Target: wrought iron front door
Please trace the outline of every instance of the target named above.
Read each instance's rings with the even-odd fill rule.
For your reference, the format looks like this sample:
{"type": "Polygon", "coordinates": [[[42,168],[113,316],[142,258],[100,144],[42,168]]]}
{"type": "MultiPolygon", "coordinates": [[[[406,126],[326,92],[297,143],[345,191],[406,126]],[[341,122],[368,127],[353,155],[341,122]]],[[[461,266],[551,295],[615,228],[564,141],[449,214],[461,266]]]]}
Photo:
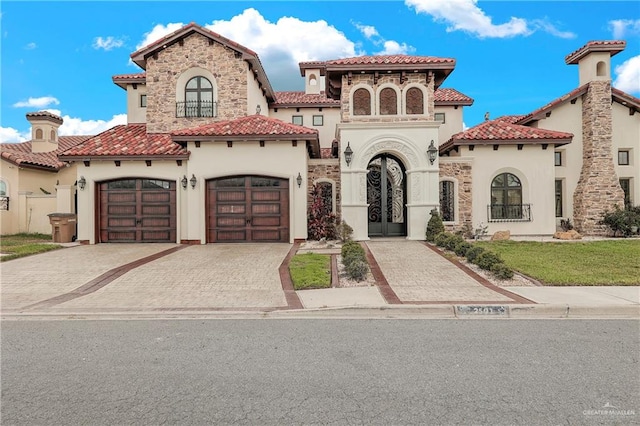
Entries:
{"type": "Polygon", "coordinates": [[[369,236],[406,236],[406,179],[404,167],[400,161],[390,155],[382,155],[373,159],[368,165],[367,182],[368,224],[369,236]]]}

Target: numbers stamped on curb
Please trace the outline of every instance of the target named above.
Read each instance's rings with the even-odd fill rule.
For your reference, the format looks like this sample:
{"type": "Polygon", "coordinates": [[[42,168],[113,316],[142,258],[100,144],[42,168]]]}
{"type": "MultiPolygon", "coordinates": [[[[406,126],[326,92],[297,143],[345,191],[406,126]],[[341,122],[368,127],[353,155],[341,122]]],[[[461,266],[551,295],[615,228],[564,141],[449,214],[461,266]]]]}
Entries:
{"type": "Polygon", "coordinates": [[[508,311],[506,306],[502,305],[493,306],[489,305],[456,305],[456,313],[460,315],[506,315],[508,311]]]}

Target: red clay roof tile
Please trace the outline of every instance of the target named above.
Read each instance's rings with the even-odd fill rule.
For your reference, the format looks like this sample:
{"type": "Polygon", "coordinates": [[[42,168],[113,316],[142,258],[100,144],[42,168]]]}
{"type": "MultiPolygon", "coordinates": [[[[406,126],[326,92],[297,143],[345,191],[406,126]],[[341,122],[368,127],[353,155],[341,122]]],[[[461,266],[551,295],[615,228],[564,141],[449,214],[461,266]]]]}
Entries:
{"type": "Polygon", "coordinates": [[[38,153],[32,153],[32,141],[17,143],[3,143],[0,145],[1,157],[6,160],[22,167],[27,167],[51,169],[53,171],[57,171],[64,167],[66,163],[58,159],[58,154],[70,149],[82,143],[92,136],[60,136],[58,139],[58,147],[55,151],[38,153]]]}
{"type": "Polygon", "coordinates": [[[281,92],[276,92],[276,100],[270,104],[270,107],[294,106],[298,105],[307,106],[315,105],[324,106],[340,106],[340,101],[328,98],[323,91],[319,94],[306,94],[302,91],[285,91],[281,92]]]}
{"type": "Polygon", "coordinates": [[[129,124],[116,126],[91,138],[79,145],[60,154],[60,158],[67,159],[101,157],[134,157],[142,159],[154,157],[184,159],[188,158],[189,152],[179,144],[173,142],[169,134],[147,134],[145,124],[129,124]]]}
{"type": "Polygon", "coordinates": [[[436,105],[472,105],[474,101],[473,99],[452,88],[438,88],[435,92],[434,96],[434,100],[436,105]]]}
{"type": "Polygon", "coordinates": [[[624,50],[626,46],[626,42],[622,40],[599,40],[591,41],[580,48],[569,54],[565,58],[565,64],[577,64],[580,59],[581,59],[589,53],[597,51],[602,52],[610,52],[611,57],[624,50]]]}
{"type": "Polygon", "coordinates": [[[445,58],[429,56],[418,56],[397,54],[399,55],[383,55],[363,56],[330,60],[325,62],[326,65],[372,65],[395,64],[404,64],[408,65],[417,64],[437,64],[448,63],[455,64],[455,60],[451,58],[445,58]]]}

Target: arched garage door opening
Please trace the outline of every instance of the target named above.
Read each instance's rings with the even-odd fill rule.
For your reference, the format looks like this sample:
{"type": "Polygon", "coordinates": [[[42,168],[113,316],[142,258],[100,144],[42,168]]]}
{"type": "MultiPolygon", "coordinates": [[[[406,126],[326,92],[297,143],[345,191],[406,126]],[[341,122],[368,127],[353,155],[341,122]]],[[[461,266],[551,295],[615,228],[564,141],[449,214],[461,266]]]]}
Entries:
{"type": "Polygon", "coordinates": [[[176,185],[174,181],[151,179],[128,178],[103,182],[97,185],[98,191],[98,204],[99,242],[176,242],[176,185]]]}
{"type": "Polygon", "coordinates": [[[289,242],[290,229],[289,196],[289,181],[285,179],[262,176],[232,176],[207,181],[206,213],[207,219],[207,243],[224,242],[289,242]]]}

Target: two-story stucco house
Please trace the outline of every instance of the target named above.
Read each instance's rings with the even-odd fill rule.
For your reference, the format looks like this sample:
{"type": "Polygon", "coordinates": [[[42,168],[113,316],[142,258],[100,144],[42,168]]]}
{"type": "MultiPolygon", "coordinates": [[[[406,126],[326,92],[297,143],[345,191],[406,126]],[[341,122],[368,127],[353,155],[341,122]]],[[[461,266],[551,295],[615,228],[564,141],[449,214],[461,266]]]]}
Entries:
{"type": "Polygon", "coordinates": [[[592,42],[567,57],[567,64],[578,64],[580,88],[530,114],[488,120],[463,132],[462,110],[474,101],[454,89],[441,87],[456,65],[453,58],[399,55],[361,57],[300,63],[305,92],[274,92],[256,52],[195,24],[191,24],[130,55],[144,73],[113,76],[113,82],[126,91],[128,124],[112,128],[60,154],[59,159],[77,164],[76,180],[83,184],[78,193],[78,239],[87,243],[155,241],[203,244],[221,242],[290,242],[306,238],[309,194],[313,184],[325,185],[334,211],[354,229],[354,239],[363,240],[379,236],[403,236],[409,239],[423,239],[430,211],[439,208],[450,230],[485,223],[493,230],[508,229],[515,235],[547,235],[555,232],[558,218],[571,217],[583,233],[603,232],[596,220],[616,203],[639,200],[640,100],[611,88],[610,57],[625,48],[625,42],[592,42]]]}

